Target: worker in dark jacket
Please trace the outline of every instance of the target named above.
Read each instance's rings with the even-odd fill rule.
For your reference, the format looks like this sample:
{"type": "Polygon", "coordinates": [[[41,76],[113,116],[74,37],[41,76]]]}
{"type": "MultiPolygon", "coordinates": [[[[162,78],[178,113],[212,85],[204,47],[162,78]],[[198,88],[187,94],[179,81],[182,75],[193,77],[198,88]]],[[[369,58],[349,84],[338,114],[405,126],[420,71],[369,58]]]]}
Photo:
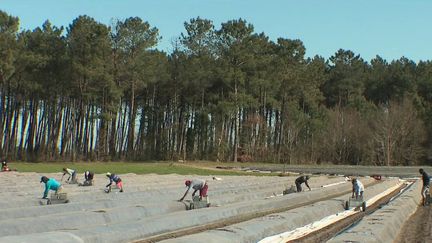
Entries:
{"type": "Polygon", "coordinates": [[[422,199],[422,204],[424,207],[427,203],[428,205],[427,199],[429,198],[428,196],[430,192],[429,190],[430,184],[430,178],[429,176],[423,169],[419,169],[419,173],[421,174],[422,178],[422,187],[421,191],[422,199]]]}
{"type": "Polygon", "coordinates": [[[302,176],[298,177],[295,181],[295,183],[297,188],[297,192],[301,192],[302,190],[301,184],[305,183],[305,185],[309,188],[309,192],[311,189],[309,185],[308,186],[308,181],[310,178],[310,176],[302,176]]]}
{"type": "Polygon", "coordinates": [[[6,160],[3,160],[2,163],[1,171],[10,171],[10,168],[9,168],[7,163],[6,160]]]}
{"type": "Polygon", "coordinates": [[[94,182],[93,180],[94,176],[94,173],[90,171],[86,171],[84,174],[84,177],[85,179],[83,183],[80,183],[77,185],[82,186],[92,186],[94,182]]]}

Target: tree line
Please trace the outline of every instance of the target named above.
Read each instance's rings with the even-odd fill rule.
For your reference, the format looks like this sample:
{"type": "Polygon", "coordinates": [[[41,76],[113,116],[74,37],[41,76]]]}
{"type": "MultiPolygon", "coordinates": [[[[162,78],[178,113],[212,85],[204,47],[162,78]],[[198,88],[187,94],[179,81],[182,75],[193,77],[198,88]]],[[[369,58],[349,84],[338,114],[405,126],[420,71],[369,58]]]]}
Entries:
{"type": "Polygon", "coordinates": [[[138,17],[116,20],[109,26],[98,22],[88,16],[79,16],[66,28],[54,26],[48,21],[33,30],[19,30],[19,19],[0,10],[0,156],[11,160],[30,161],[203,160],[232,161],[257,161],[281,163],[322,163],[376,165],[412,165],[427,162],[431,151],[432,63],[428,61],[415,62],[404,57],[389,62],[378,56],[368,62],[350,50],[340,49],[327,60],[319,56],[307,59],[302,41],[283,38],[272,41],[263,33],[255,33],[253,25],[242,19],[226,21],[217,29],[211,20],[196,17],[184,23],[185,30],[172,43],[173,52],[167,54],[155,48],[161,39],[158,29],[138,17]]]}

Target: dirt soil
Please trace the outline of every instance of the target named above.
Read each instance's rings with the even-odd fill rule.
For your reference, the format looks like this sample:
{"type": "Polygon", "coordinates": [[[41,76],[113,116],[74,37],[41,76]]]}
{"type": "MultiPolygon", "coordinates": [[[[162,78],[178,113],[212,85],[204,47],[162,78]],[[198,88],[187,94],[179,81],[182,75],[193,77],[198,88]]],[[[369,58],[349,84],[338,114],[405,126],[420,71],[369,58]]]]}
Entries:
{"type": "Polygon", "coordinates": [[[398,243],[415,243],[432,242],[432,215],[431,211],[432,209],[432,205],[423,207],[419,206],[416,211],[405,223],[398,237],[395,242],[398,243]]]}
{"type": "MultiPolygon", "coordinates": [[[[286,211],[299,207],[304,206],[315,203],[320,201],[332,199],[332,198],[346,194],[348,192],[341,192],[341,193],[316,200],[309,201],[308,203],[304,203],[299,205],[286,207],[273,210],[269,211],[264,211],[257,213],[245,215],[238,216],[226,219],[210,224],[199,226],[158,235],[145,239],[132,241],[134,243],[152,243],[165,240],[179,237],[192,234],[197,234],[197,233],[214,229],[221,228],[241,222],[268,215],[286,211]]],[[[325,231],[327,232],[322,232],[311,240],[309,238],[305,239],[300,239],[302,240],[298,242],[323,242],[314,240],[321,239],[329,239],[335,234],[345,228],[347,223],[345,222],[338,225],[334,225],[331,230],[327,229],[325,231]]],[[[380,200],[373,205],[370,206],[367,211],[356,215],[356,217],[350,217],[348,220],[351,224],[356,221],[360,219],[364,216],[364,214],[379,206],[380,202],[387,200],[392,197],[396,193],[392,193],[385,198],[380,200]]],[[[365,187],[371,186],[377,183],[380,183],[380,181],[375,181],[365,187]]]]}
{"type": "Polygon", "coordinates": [[[202,164],[198,163],[178,163],[178,165],[187,166],[212,170],[228,170],[241,171],[246,169],[277,172],[281,172],[281,171],[298,173],[327,174],[331,175],[333,174],[351,176],[366,176],[377,175],[398,177],[402,178],[415,177],[419,177],[419,168],[423,168],[427,171],[432,171],[432,166],[363,166],[341,165],[293,165],[273,164],[259,163],[250,165],[238,163],[234,164],[228,164],[224,167],[217,163],[218,166],[207,163],[202,164]]]}
{"type": "MultiPolygon", "coordinates": [[[[394,191],[386,196],[380,199],[372,205],[368,206],[365,212],[361,212],[357,214],[355,214],[337,222],[318,231],[301,238],[297,240],[288,241],[294,243],[306,243],[325,242],[329,240],[336,235],[341,232],[345,230],[360,220],[365,216],[372,213],[378,209],[383,205],[389,202],[391,198],[398,194],[401,188],[405,187],[405,184],[398,189],[394,191]]],[[[413,241],[405,241],[408,242],[415,242],[413,241]]],[[[427,242],[432,242],[431,240],[427,242]]]]}
{"type": "MultiPolygon", "coordinates": [[[[264,211],[257,213],[250,214],[238,216],[226,219],[210,224],[190,228],[167,233],[151,237],[146,239],[133,241],[133,243],[151,243],[160,241],[179,237],[187,235],[194,234],[205,231],[221,228],[238,223],[256,218],[261,217],[268,215],[282,212],[286,211],[311,204],[324,200],[328,200],[333,198],[339,196],[346,194],[346,192],[342,192],[338,194],[316,200],[309,201],[308,203],[299,204],[299,205],[282,208],[268,211],[264,211]]],[[[376,182],[372,183],[375,184],[376,182]]]]}

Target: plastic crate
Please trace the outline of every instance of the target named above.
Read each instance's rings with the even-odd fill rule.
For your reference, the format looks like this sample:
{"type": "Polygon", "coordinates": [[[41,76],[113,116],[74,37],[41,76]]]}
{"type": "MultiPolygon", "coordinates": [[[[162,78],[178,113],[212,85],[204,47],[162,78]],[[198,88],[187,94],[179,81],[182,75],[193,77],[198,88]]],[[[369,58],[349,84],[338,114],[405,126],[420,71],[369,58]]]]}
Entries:
{"type": "Polygon", "coordinates": [[[192,202],[190,202],[189,209],[189,210],[203,208],[209,207],[210,203],[209,201],[209,197],[203,197],[201,201],[200,198],[200,196],[194,196],[192,200],[192,202]]]}
{"type": "Polygon", "coordinates": [[[67,193],[53,193],[55,194],[51,194],[50,199],[53,200],[67,200],[67,193]]]}

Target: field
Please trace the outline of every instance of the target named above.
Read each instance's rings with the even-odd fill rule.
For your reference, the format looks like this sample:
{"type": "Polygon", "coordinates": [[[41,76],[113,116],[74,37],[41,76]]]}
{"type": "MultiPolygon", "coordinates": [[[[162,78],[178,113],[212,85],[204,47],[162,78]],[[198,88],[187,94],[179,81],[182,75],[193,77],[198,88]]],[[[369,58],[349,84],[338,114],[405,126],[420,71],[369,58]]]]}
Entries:
{"type": "MultiPolygon", "coordinates": [[[[150,164],[134,163],[86,163],[42,164],[11,163],[10,167],[17,168],[19,172],[0,173],[1,192],[0,213],[0,242],[189,242],[323,242],[369,241],[380,242],[412,242],[410,235],[421,235],[423,239],[431,239],[430,228],[426,220],[419,224],[412,224],[429,215],[429,207],[420,207],[418,213],[414,214],[420,202],[420,183],[407,177],[417,176],[418,167],[386,167],[312,166],[217,163],[204,162],[198,163],[155,163],[150,164]],[[96,172],[95,185],[90,187],[80,187],[75,184],[63,184],[70,200],[68,204],[40,205],[44,185],[38,183],[42,174],[60,180],[62,167],[76,168],[81,172],[88,168],[96,172]],[[184,180],[194,178],[208,179],[210,208],[187,210],[191,196],[190,192],[183,203],[177,201],[185,191],[184,180]],[[366,212],[350,210],[344,210],[344,205],[351,193],[351,184],[344,175],[357,175],[366,187],[364,199],[369,203],[366,212]],[[282,195],[282,191],[292,186],[299,171],[313,174],[309,181],[312,191],[282,195]],[[119,174],[124,183],[125,191],[121,193],[115,190],[109,194],[103,191],[108,181],[104,174],[108,171],[119,174]],[[386,175],[380,181],[367,176],[375,174],[386,175]],[[396,175],[408,179],[402,181],[396,175]]],[[[78,179],[82,181],[82,172],[78,179]]]]}

